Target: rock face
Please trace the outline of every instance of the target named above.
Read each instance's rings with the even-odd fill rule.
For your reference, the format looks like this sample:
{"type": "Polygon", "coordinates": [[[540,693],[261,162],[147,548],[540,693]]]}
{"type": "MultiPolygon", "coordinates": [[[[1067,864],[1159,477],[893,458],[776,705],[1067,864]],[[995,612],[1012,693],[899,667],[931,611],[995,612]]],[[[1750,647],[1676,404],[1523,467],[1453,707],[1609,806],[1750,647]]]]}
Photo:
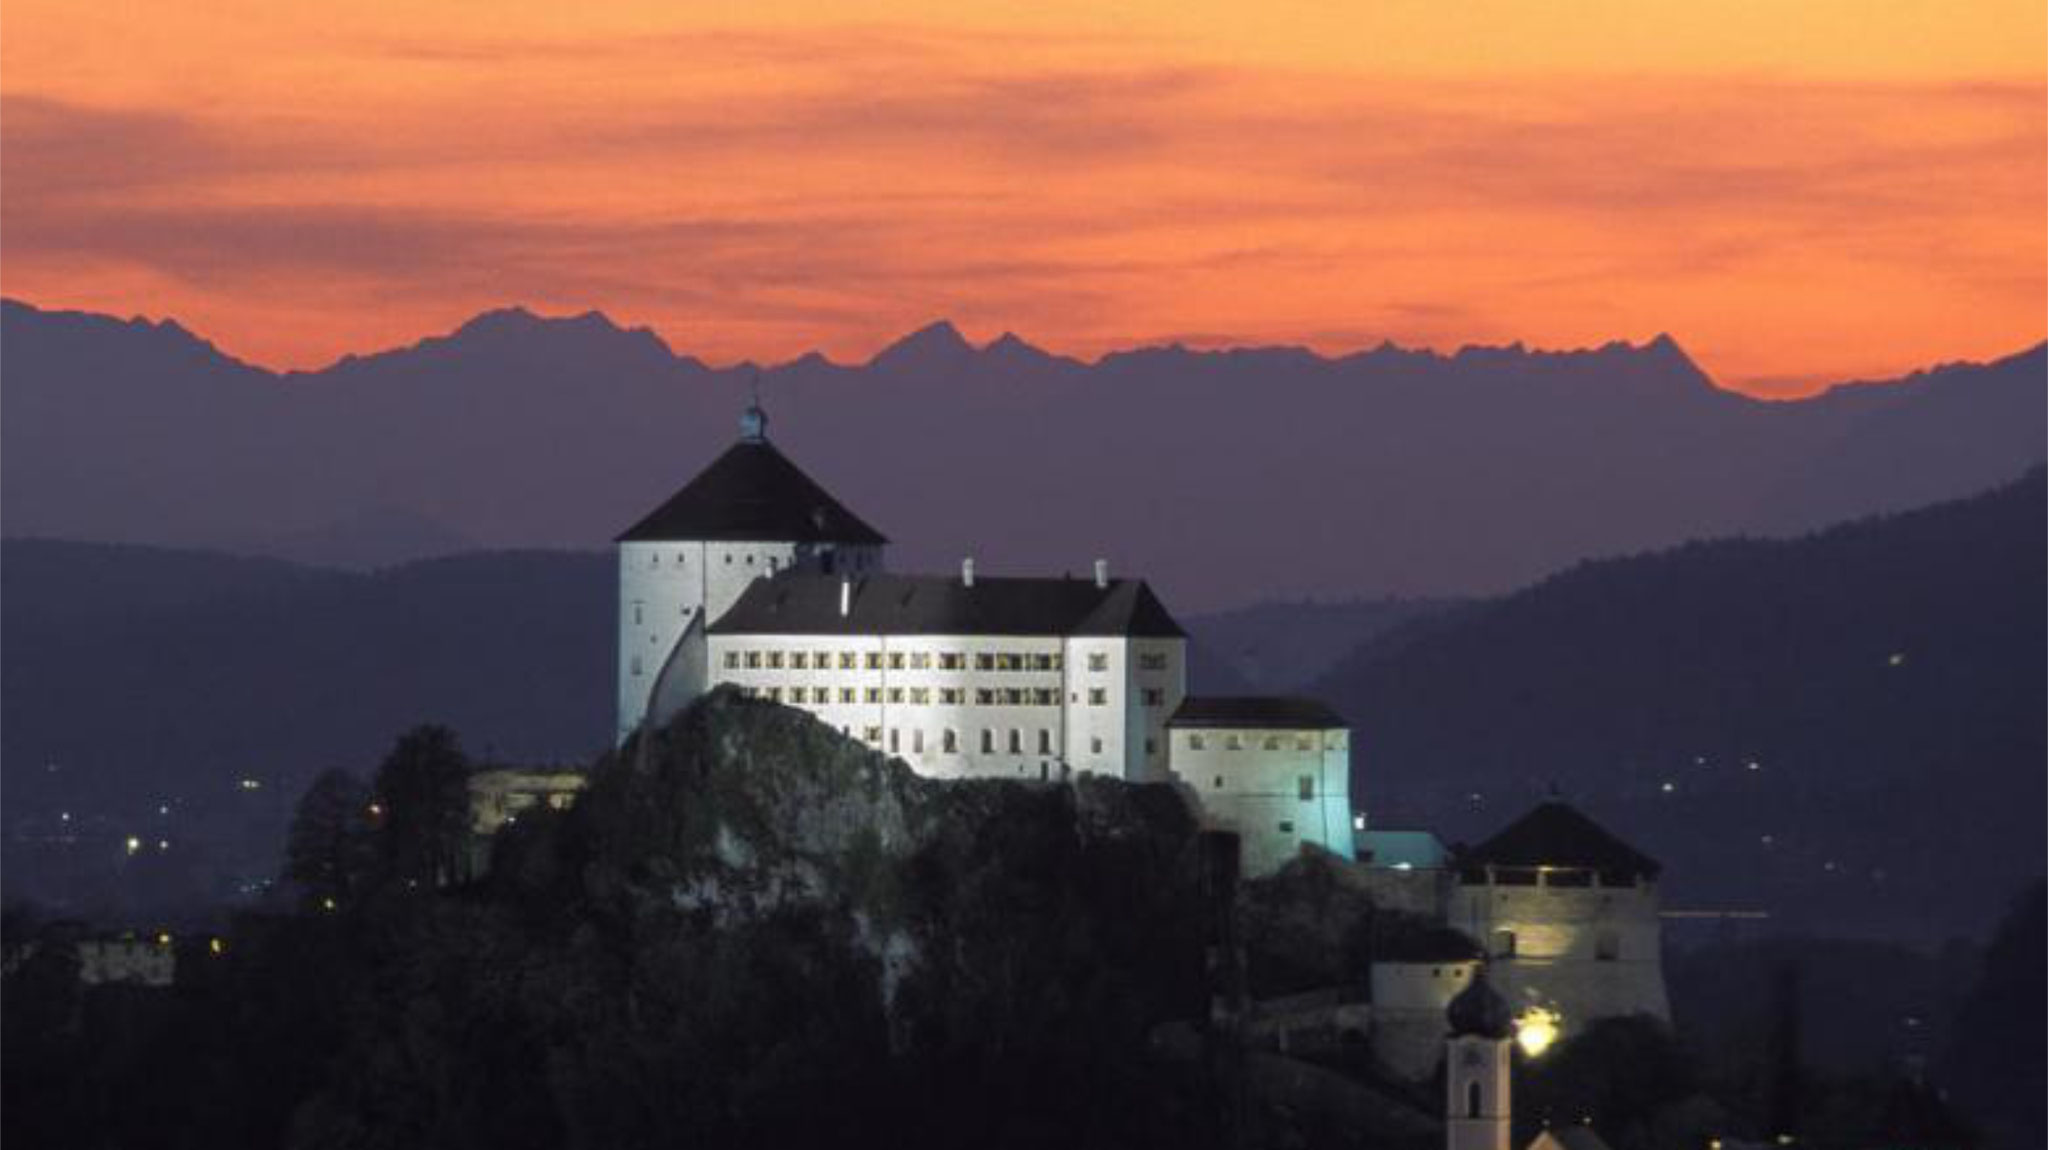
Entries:
{"type": "Polygon", "coordinates": [[[597,765],[587,795],[554,824],[520,825],[501,839],[491,883],[508,898],[628,922],[636,933],[688,941],[715,935],[725,942],[803,922],[843,943],[888,1021],[890,1046],[898,1050],[965,1039],[952,1029],[962,1008],[996,1007],[1009,1023],[1024,1024],[1034,994],[1097,1002],[1086,1015],[1123,1017],[1133,1036],[1168,1014],[1199,1014],[1201,953],[1192,856],[1196,819],[1186,799],[1173,788],[1086,778],[1070,786],[928,779],[797,710],[748,699],[729,689],[716,690],[662,728],[597,765]]]}

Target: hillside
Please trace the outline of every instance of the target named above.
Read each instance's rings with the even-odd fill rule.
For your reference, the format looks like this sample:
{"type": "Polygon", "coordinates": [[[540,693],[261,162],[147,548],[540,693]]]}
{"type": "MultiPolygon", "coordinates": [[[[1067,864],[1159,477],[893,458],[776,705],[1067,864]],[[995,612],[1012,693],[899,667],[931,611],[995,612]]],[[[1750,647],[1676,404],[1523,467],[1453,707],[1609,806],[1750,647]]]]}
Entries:
{"type": "MultiPolygon", "coordinates": [[[[7,794],[8,859],[7,890],[45,897],[141,897],[132,885],[108,889],[121,840],[140,829],[177,836],[180,854],[204,851],[204,866],[148,899],[226,889],[271,870],[285,800],[322,768],[369,763],[392,731],[427,720],[451,725],[485,756],[520,762],[579,759],[600,748],[612,730],[617,574],[608,553],[482,552],[362,573],[195,551],[41,540],[0,541],[0,623],[7,655],[0,667],[0,782],[7,794]],[[270,788],[253,794],[239,788],[246,777],[270,788]]],[[[1287,617],[1308,610],[1319,640],[1333,651],[1364,640],[1378,614],[1276,607],[1287,617]]],[[[1197,680],[1227,683],[1228,666],[1205,653],[1241,635],[1226,620],[1190,620],[1197,680]]]]}
{"type": "Polygon", "coordinates": [[[2041,864],[2044,752],[2048,482],[2037,468],[2020,481],[1975,498],[1858,522],[1794,541],[1721,541],[1579,566],[1521,592],[1385,634],[1325,676],[1314,689],[1358,721],[1355,793],[1383,826],[1427,820],[1455,835],[1477,835],[1555,785],[1665,860],[1674,903],[1768,908],[1787,927],[1933,936],[1978,930],[2041,864]]]}
{"type": "MultiPolygon", "coordinates": [[[[854,366],[812,355],[760,372],[775,436],[803,466],[896,542],[897,568],[949,570],[970,553],[990,572],[1082,569],[1098,555],[1149,578],[1186,614],[1273,600],[1500,593],[1581,559],[1730,534],[1792,532],[1980,490],[2044,458],[2048,354],[2038,347],[2007,359],[1849,387],[1802,402],[1762,402],[1719,389],[1671,338],[1567,352],[1475,347],[1444,354],[1390,347],[1331,359],[1290,347],[1201,352],[1176,347],[1134,349],[1087,363],[1048,354],[1012,336],[977,348],[939,323],[854,366]]],[[[599,314],[552,320],[514,309],[483,314],[445,336],[284,376],[246,365],[178,325],[49,311],[10,301],[0,307],[8,370],[0,432],[0,507],[10,534],[112,540],[368,565],[472,549],[594,548],[672,491],[729,440],[751,366],[711,369],[643,329],[623,330],[599,314]]]]}

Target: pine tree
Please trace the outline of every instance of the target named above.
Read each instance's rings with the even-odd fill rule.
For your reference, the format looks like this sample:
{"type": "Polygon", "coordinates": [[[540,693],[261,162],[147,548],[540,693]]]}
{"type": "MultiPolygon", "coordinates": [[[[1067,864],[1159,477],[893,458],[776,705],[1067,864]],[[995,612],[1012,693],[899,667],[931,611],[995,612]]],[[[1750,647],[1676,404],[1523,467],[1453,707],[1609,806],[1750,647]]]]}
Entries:
{"type": "Polygon", "coordinates": [[[287,837],[285,877],[297,887],[306,906],[331,910],[351,903],[369,880],[375,864],[370,790],[355,776],[341,769],[329,769],[318,776],[300,799],[287,837]]]}
{"type": "Polygon", "coordinates": [[[379,813],[378,844],[386,878],[406,886],[428,888],[450,880],[457,874],[468,831],[468,778],[473,768],[452,730],[434,725],[423,725],[404,734],[379,768],[374,787],[379,813]]]}

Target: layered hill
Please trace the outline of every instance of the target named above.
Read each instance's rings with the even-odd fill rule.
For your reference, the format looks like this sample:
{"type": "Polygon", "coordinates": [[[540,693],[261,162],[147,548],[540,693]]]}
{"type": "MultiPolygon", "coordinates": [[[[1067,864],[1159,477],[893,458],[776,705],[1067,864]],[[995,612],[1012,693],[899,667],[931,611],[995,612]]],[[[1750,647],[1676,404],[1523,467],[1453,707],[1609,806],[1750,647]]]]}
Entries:
{"type": "Polygon", "coordinates": [[[1314,687],[1357,723],[1354,793],[1382,824],[1424,822],[1461,836],[1478,836],[1555,786],[1662,859],[1678,904],[1767,909],[1793,929],[1975,933],[2041,864],[2048,755],[2048,619],[2048,480],[2040,470],[1980,497],[1855,522],[1795,541],[1729,540],[1578,566],[1513,595],[1430,617],[1377,638],[1326,675],[1314,687]]]}
{"type": "MultiPolygon", "coordinates": [[[[1176,347],[1138,349],[1086,363],[1046,353],[1011,335],[977,348],[939,323],[854,366],[810,356],[759,373],[776,437],[807,470],[896,542],[895,567],[949,569],[970,553],[992,572],[1082,569],[1098,555],[1149,578],[1184,613],[1279,599],[1498,593],[1580,559],[1732,533],[1786,533],[1980,490],[2044,458],[2048,357],[2040,347],[1992,364],[1950,367],[1794,402],[1762,402],[1719,389],[1669,337],[1567,353],[1476,347],[1445,355],[1390,347],[1332,359],[1291,347],[1205,352],[1176,347]]],[[[548,320],[516,309],[481,315],[448,335],[306,373],[275,374],[243,363],[175,324],[49,311],[10,301],[0,311],[6,370],[0,457],[0,508],[8,533],[223,549],[323,562],[374,564],[475,548],[596,547],[657,503],[727,443],[753,367],[710,368],[643,330],[622,330],[600,315],[548,320]]]]}

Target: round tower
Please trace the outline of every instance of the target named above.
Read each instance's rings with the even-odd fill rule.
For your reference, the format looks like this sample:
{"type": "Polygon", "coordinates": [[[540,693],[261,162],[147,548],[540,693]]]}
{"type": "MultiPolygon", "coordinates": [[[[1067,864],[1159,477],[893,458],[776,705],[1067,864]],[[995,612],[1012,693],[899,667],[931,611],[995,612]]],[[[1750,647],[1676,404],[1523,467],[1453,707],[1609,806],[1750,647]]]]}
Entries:
{"type": "Polygon", "coordinates": [[[1481,966],[1468,986],[1451,999],[1445,1010],[1448,1032],[1446,1047],[1446,1150],[1511,1150],[1511,1050],[1514,1021],[1508,1004],[1489,984],[1486,966],[1481,966]]]}
{"type": "Polygon", "coordinates": [[[705,668],[691,665],[692,635],[701,660],[702,634],[754,580],[794,569],[863,575],[881,570],[885,538],[834,498],[779,451],[767,438],[768,417],[756,397],[740,416],[740,439],[674,495],[617,537],[620,580],[617,741],[623,742],[655,709],[657,722],[704,688],[705,668]]]}

